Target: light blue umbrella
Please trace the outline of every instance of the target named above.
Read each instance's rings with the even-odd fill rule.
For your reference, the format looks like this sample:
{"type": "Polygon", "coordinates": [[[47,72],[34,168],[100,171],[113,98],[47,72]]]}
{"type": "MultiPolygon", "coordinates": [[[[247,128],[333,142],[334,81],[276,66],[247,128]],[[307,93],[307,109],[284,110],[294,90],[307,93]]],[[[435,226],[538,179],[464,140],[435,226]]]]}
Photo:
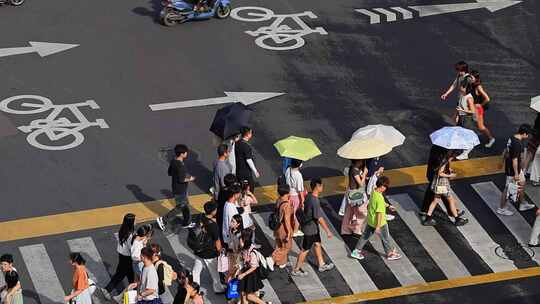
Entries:
{"type": "Polygon", "coordinates": [[[433,144],[439,146],[443,147],[447,149],[457,149],[461,150],[466,149],[471,149],[477,145],[481,143],[477,135],[474,131],[460,127],[444,127],[430,134],[430,138],[433,144]]]}

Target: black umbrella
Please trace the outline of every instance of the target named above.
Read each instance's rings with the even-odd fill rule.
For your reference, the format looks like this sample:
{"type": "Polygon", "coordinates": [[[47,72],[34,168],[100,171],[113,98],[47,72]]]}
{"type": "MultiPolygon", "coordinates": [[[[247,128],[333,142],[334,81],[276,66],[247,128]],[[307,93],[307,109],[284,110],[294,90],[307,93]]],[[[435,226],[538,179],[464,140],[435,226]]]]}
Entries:
{"type": "Polygon", "coordinates": [[[240,127],[247,126],[249,121],[252,110],[244,104],[238,102],[233,104],[225,106],[217,111],[214,118],[213,122],[209,130],[223,139],[227,138],[240,132],[240,127]]]}

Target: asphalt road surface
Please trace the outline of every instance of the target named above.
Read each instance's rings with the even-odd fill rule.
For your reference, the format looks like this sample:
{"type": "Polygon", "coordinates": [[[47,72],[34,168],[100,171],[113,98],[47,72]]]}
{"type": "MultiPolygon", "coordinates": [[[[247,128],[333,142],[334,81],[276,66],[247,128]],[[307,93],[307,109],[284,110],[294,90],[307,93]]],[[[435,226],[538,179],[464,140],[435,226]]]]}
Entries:
{"type": "MultiPolygon", "coordinates": [[[[455,97],[444,103],[438,98],[453,80],[452,64],[459,60],[466,60],[483,74],[484,85],[494,102],[485,119],[498,140],[493,150],[478,147],[471,156],[500,153],[505,140],[520,123],[534,121],[535,113],[529,107],[530,98],[540,94],[540,68],[539,1],[526,1],[496,12],[480,9],[420,18],[416,13],[412,19],[370,24],[370,18],[353,9],[418,5],[432,5],[434,1],[284,1],[233,1],[233,7],[256,6],[271,9],[276,14],[291,14],[312,11],[318,18],[301,17],[310,28],[322,27],[328,34],[312,33],[304,35],[305,45],[295,50],[277,51],[263,49],[255,44],[255,38],[245,33],[269,25],[272,21],[246,22],[230,19],[187,23],[170,29],[158,23],[160,1],[71,1],[65,0],[43,1],[28,0],[23,7],[0,7],[1,48],[24,47],[31,41],[80,44],[75,48],[43,58],[34,53],[1,57],[0,99],[29,94],[50,98],[55,105],[78,103],[93,99],[100,109],[80,108],[88,120],[103,119],[110,128],[89,127],[81,131],[85,139],[78,147],[57,151],[43,150],[30,145],[25,134],[15,128],[46,117],[47,113],[20,115],[0,112],[0,168],[1,199],[10,211],[0,213],[0,221],[101,207],[134,201],[157,199],[169,196],[169,179],[165,173],[167,164],[161,151],[179,143],[186,143],[193,151],[188,167],[197,180],[190,193],[206,192],[210,185],[211,163],[216,155],[209,126],[218,106],[152,112],[147,105],[156,103],[222,97],[225,91],[252,92],[283,92],[287,95],[253,104],[254,147],[262,184],[274,183],[280,164],[272,143],[289,135],[314,138],[324,154],[305,165],[306,177],[338,175],[346,162],[334,154],[357,128],[370,124],[391,124],[408,136],[405,145],[396,149],[385,158],[387,168],[424,164],[430,144],[428,134],[449,122],[455,105],[455,97]]],[[[452,3],[442,0],[436,4],[452,3]]]]}

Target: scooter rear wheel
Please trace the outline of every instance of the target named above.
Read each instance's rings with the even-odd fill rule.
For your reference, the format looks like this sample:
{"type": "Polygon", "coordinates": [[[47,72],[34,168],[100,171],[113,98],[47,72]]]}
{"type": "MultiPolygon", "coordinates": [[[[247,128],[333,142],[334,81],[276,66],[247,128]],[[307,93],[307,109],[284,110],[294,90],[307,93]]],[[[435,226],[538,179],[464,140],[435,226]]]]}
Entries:
{"type": "Polygon", "coordinates": [[[220,19],[224,19],[229,17],[231,12],[231,5],[229,4],[224,6],[220,5],[219,6],[216,11],[216,17],[220,19]]]}
{"type": "Polygon", "coordinates": [[[10,0],[10,4],[14,6],[19,6],[23,4],[25,0],[10,0]]]}
{"type": "Polygon", "coordinates": [[[171,12],[168,12],[163,16],[162,21],[164,25],[169,27],[174,26],[178,24],[178,21],[174,20],[175,14],[171,12]]]}

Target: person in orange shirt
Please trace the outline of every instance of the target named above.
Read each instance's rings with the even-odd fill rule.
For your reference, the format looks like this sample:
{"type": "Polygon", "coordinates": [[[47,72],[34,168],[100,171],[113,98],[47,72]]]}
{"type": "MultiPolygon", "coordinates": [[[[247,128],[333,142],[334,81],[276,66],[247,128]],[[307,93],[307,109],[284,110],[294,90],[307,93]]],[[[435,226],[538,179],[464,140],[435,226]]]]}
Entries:
{"type": "Polygon", "coordinates": [[[74,268],[74,272],[72,281],[73,285],[73,288],[70,294],[64,297],[64,301],[67,303],[86,304],[92,304],[91,295],[89,289],[89,282],[87,273],[85,265],[85,259],[77,252],[70,253],[69,259],[71,264],[74,268]]]}

